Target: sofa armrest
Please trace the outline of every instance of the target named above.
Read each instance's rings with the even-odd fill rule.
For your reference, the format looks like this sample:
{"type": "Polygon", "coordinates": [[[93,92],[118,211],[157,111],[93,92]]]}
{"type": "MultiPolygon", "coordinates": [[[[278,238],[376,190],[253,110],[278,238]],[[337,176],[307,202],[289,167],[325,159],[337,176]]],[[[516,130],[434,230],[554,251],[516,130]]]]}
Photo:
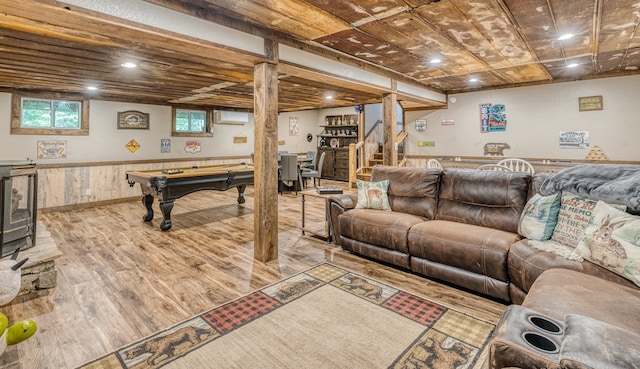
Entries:
{"type": "Polygon", "coordinates": [[[333,240],[333,243],[341,245],[340,239],[339,224],[338,217],[346,211],[355,208],[357,201],[357,194],[344,194],[340,195],[333,195],[327,198],[327,210],[329,213],[329,225],[333,240]]]}
{"type": "Polygon", "coordinates": [[[584,316],[571,314],[567,315],[565,325],[566,332],[560,352],[560,367],[568,369],[580,369],[597,368],[601,369],[626,368],[632,368],[640,362],[640,335],[610,324],[584,316]]]}

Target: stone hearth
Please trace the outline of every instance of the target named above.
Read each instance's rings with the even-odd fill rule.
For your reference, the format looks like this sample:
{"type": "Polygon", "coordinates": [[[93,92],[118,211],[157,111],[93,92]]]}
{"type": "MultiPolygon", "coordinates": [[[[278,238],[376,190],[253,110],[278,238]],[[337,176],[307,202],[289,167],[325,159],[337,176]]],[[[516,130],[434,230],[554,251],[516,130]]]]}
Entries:
{"type": "MultiPolygon", "coordinates": [[[[25,265],[21,269],[22,277],[21,288],[17,296],[23,296],[22,299],[29,298],[29,294],[42,290],[50,289],[55,287],[57,283],[57,271],[55,265],[55,260],[62,255],[50,234],[42,223],[38,222],[36,232],[36,240],[35,247],[19,252],[18,261],[28,257],[29,259],[25,265]]],[[[10,258],[9,255],[2,260],[10,258]]]]}

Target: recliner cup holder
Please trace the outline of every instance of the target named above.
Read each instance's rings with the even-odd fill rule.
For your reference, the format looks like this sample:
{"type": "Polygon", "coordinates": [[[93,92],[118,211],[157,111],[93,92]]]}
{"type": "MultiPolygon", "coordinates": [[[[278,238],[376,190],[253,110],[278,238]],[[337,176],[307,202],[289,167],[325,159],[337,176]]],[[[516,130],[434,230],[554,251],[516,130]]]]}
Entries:
{"type": "Polygon", "coordinates": [[[545,317],[537,315],[532,315],[527,318],[530,323],[543,331],[552,334],[562,334],[563,330],[561,326],[550,320],[545,317]]]}
{"type": "Polygon", "coordinates": [[[559,352],[558,345],[551,340],[540,334],[533,332],[525,332],[521,335],[525,342],[536,349],[545,353],[555,353],[559,352]]]}

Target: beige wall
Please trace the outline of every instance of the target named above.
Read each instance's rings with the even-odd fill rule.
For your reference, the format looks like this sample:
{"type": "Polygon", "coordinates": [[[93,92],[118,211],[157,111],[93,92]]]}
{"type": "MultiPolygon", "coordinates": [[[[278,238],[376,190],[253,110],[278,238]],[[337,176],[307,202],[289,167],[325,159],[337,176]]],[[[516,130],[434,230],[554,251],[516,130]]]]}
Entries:
{"type": "MultiPolygon", "coordinates": [[[[244,125],[214,125],[213,137],[197,138],[171,137],[171,107],[154,105],[134,104],[94,100],[90,104],[90,136],[13,135],[10,134],[11,93],[0,93],[0,123],[0,159],[5,160],[37,159],[37,140],[63,140],[67,142],[67,159],[48,159],[38,160],[36,164],[67,164],[74,163],[149,160],[166,159],[192,159],[231,156],[249,156],[253,149],[254,137],[253,116],[249,113],[249,122],[244,125]],[[116,125],[117,113],[125,110],[136,110],[150,114],[150,130],[119,130],[116,125]],[[202,151],[195,154],[184,152],[185,142],[196,139],[201,142],[202,151]],[[171,153],[160,153],[160,139],[171,139],[171,153]],[[135,139],[142,147],[132,154],[125,146],[131,139],[135,139]],[[233,144],[233,136],[247,136],[247,143],[233,144]]],[[[310,144],[306,140],[306,133],[316,134],[322,118],[319,111],[304,111],[292,113],[280,113],[279,118],[279,140],[286,141],[279,149],[294,152],[304,152],[315,148],[315,139],[310,144]],[[299,132],[297,136],[289,136],[289,116],[298,116],[299,132]]]]}
{"type": "Polygon", "coordinates": [[[632,76],[514,88],[452,95],[458,100],[447,109],[428,112],[407,112],[405,116],[409,135],[407,152],[411,155],[450,156],[482,156],[485,142],[507,142],[511,148],[504,151],[505,156],[536,158],[575,159],[584,159],[590,149],[559,149],[559,131],[589,131],[590,147],[597,145],[606,153],[610,160],[640,161],[640,147],[638,140],[640,133],[640,75],[632,76]],[[506,104],[507,132],[480,133],[480,114],[479,107],[481,103],[506,104]],[[603,95],[604,109],[600,111],[579,112],[578,97],[603,95]],[[423,132],[416,132],[415,119],[427,119],[427,129],[423,132]],[[435,147],[418,147],[418,141],[435,141],[435,147]],[[440,122],[444,119],[452,119],[456,124],[444,127],[440,122]]]}
{"type": "MultiPolygon", "coordinates": [[[[214,136],[205,138],[181,138],[171,137],[171,108],[167,106],[122,103],[92,100],[90,106],[90,136],[10,135],[11,93],[0,93],[0,117],[0,160],[24,160],[28,158],[35,160],[38,167],[38,208],[42,209],[122,199],[141,195],[138,185],[131,189],[125,180],[126,171],[198,165],[233,163],[248,159],[254,150],[254,135],[253,116],[249,113],[249,122],[244,125],[214,125],[214,136]],[[117,112],[127,110],[137,110],[150,114],[150,130],[118,130],[116,124],[117,112]],[[61,140],[67,142],[67,159],[46,159],[36,160],[38,140],[61,140]],[[184,152],[185,142],[194,139],[201,142],[202,151],[195,154],[184,152]],[[160,153],[160,141],[163,137],[171,139],[171,153],[160,153]],[[134,138],[142,147],[132,154],[124,145],[134,138]],[[247,143],[233,144],[233,136],[247,136],[247,143]],[[154,164],[153,160],[163,160],[154,164]]],[[[353,107],[288,113],[281,113],[278,118],[279,140],[284,142],[278,149],[298,153],[315,150],[317,144],[316,135],[323,130],[319,127],[325,115],[354,113],[353,107]],[[289,128],[290,117],[298,117],[299,135],[290,135],[289,128]],[[306,140],[307,132],[314,136],[310,143],[306,140]]]]}

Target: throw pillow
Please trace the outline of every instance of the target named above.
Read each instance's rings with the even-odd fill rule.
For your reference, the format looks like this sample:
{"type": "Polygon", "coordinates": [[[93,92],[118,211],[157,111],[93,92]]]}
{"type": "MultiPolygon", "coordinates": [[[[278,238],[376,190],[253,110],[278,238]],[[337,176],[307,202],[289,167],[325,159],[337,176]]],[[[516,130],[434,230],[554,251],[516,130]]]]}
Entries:
{"type": "Polygon", "coordinates": [[[518,226],[518,233],[522,236],[531,240],[540,241],[544,241],[549,239],[553,233],[557,222],[560,205],[560,196],[558,193],[548,196],[543,196],[539,194],[535,194],[527,203],[521,216],[518,226]]]}
{"type": "MultiPolygon", "coordinates": [[[[593,210],[597,204],[597,200],[586,199],[573,193],[564,191],[561,197],[561,203],[556,226],[551,237],[551,240],[575,249],[579,242],[584,235],[584,229],[589,222],[593,210]]],[[[615,206],[624,211],[626,207],[617,205],[615,206]]]]}
{"type": "Polygon", "coordinates": [[[378,209],[379,210],[391,211],[387,193],[389,185],[389,180],[386,180],[378,182],[369,182],[356,179],[356,183],[358,191],[356,208],[378,209]]]}
{"type": "Polygon", "coordinates": [[[585,229],[585,236],[580,241],[576,250],[583,257],[628,279],[640,286],[640,217],[632,215],[617,209],[607,203],[599,201],[593,211],[593,215],[585,229]]]}

